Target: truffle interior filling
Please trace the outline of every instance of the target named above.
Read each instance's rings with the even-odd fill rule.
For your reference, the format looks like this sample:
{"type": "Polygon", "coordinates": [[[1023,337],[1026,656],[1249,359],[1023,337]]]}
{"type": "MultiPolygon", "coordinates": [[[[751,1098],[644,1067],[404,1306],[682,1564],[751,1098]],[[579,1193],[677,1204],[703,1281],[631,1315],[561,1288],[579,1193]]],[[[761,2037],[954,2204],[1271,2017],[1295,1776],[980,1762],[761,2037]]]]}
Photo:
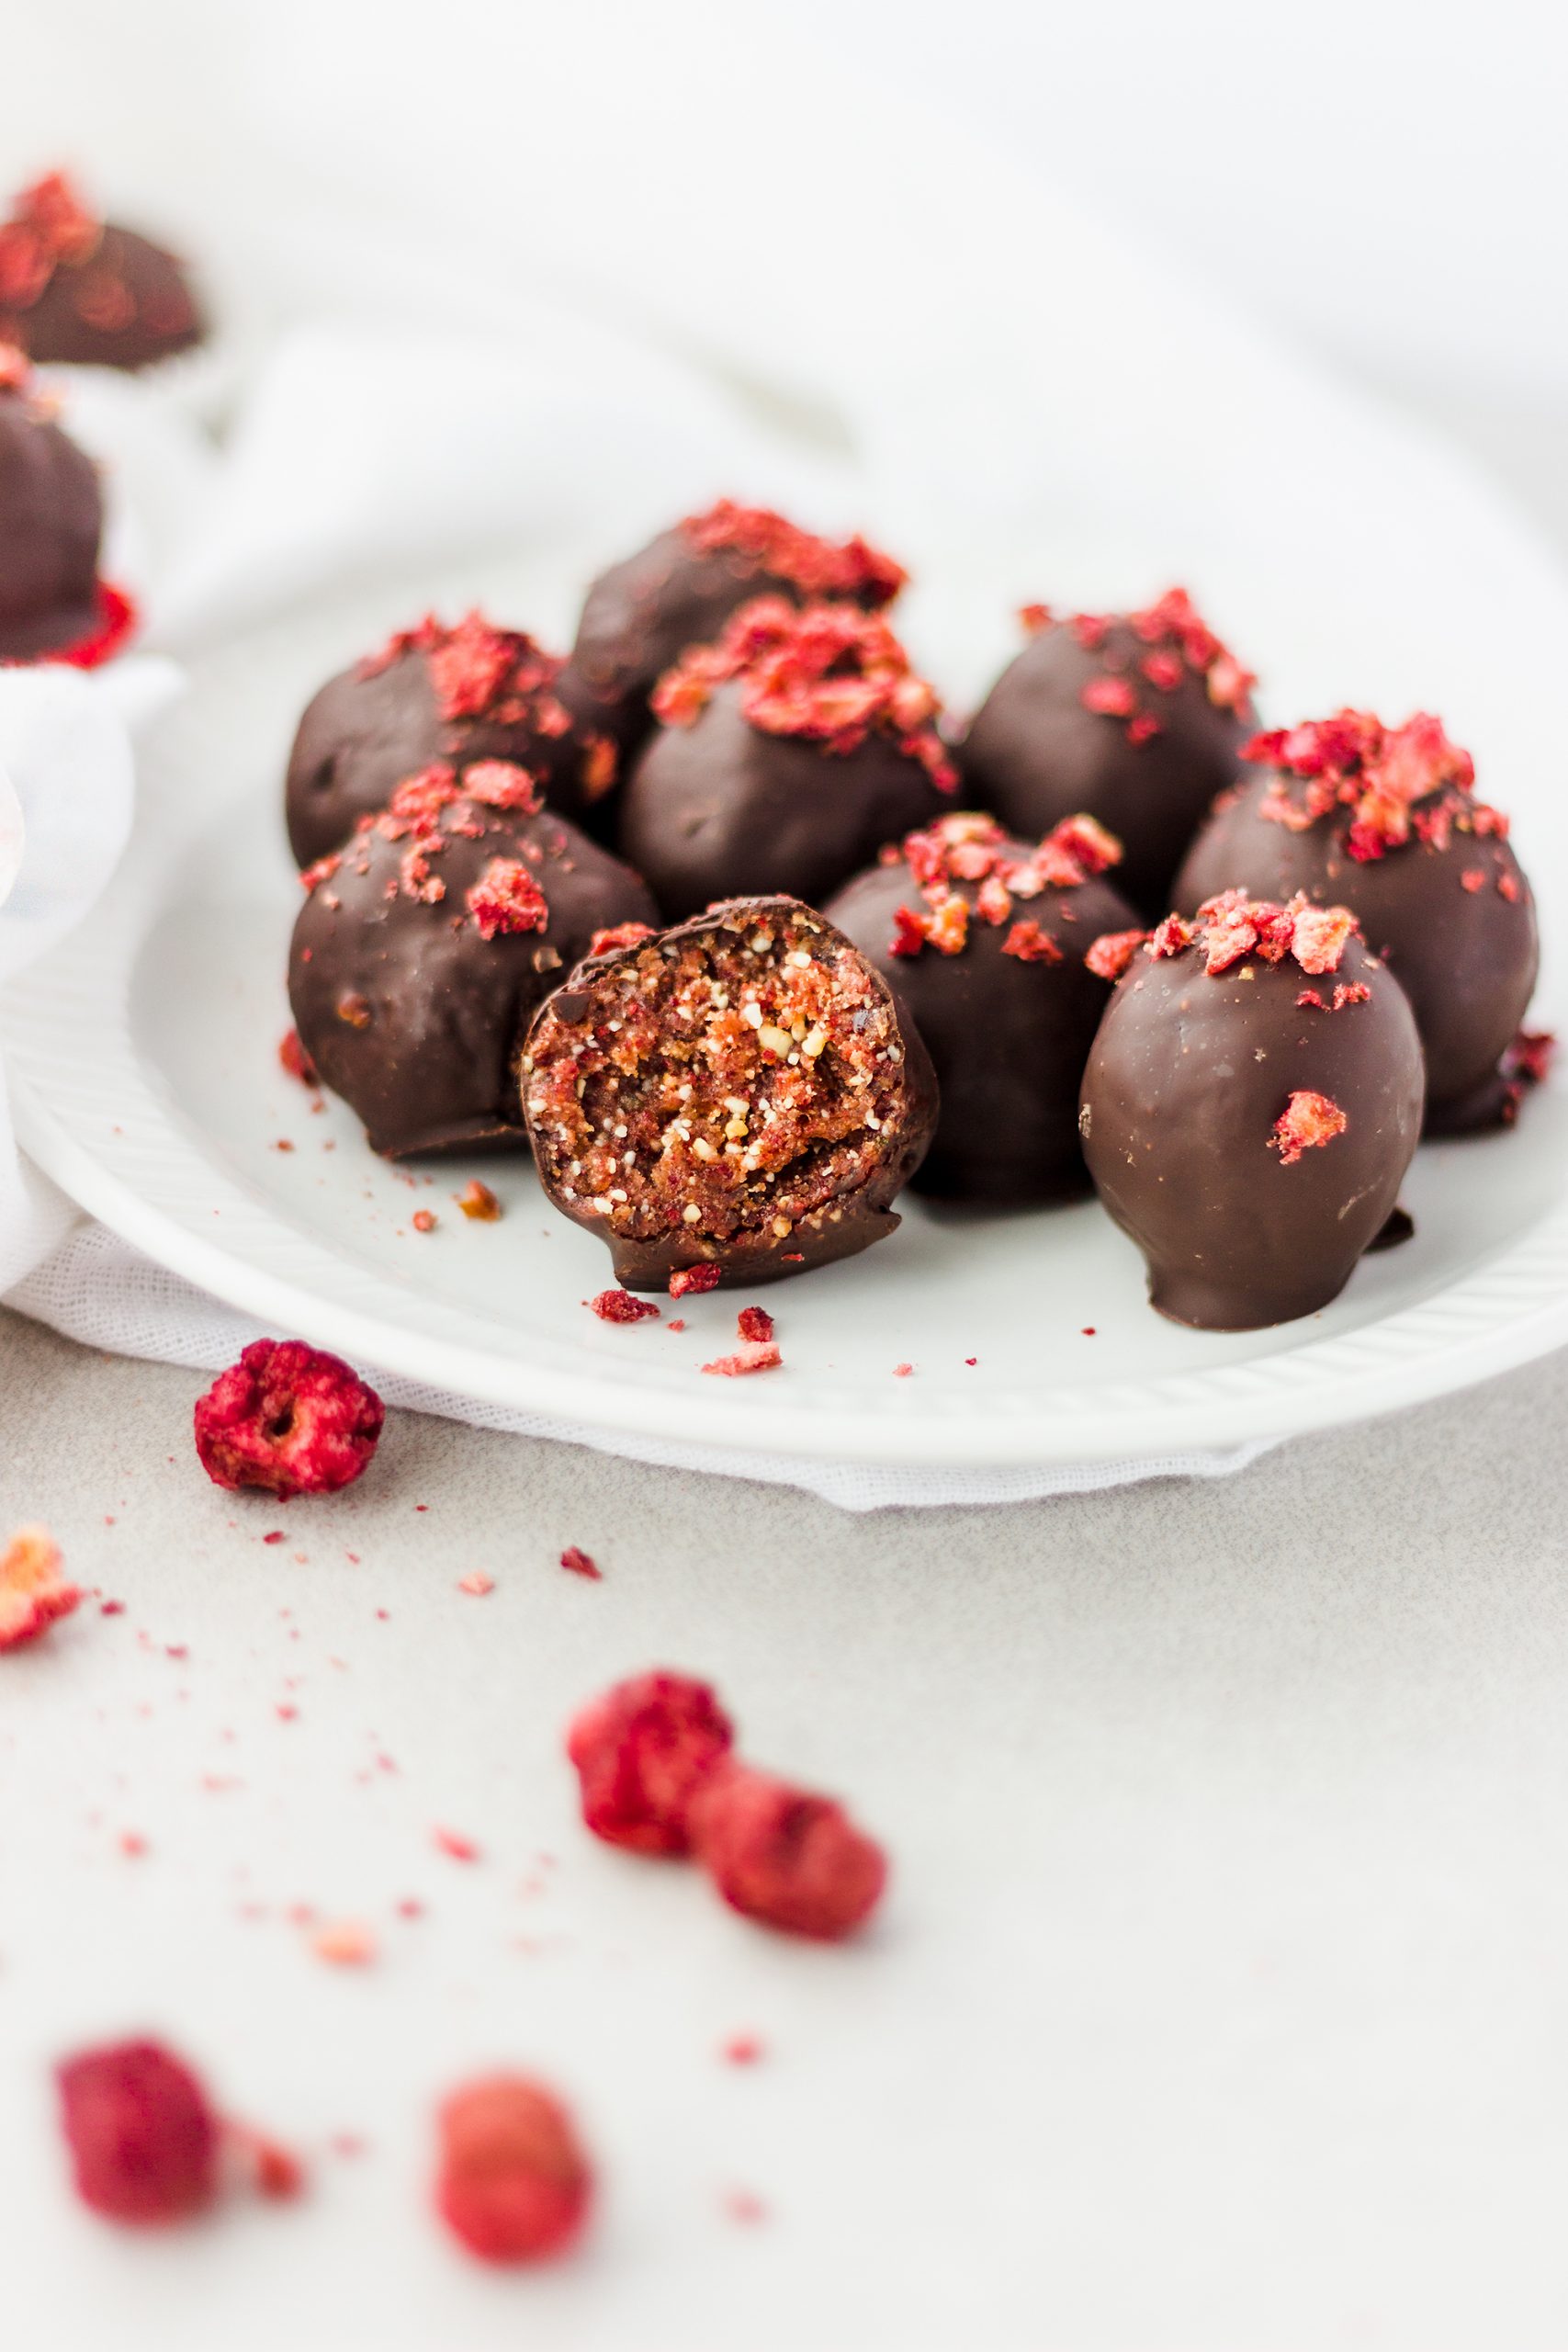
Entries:
{"type": "Polygon", "coordinates": [[[723,1242],[752,1229],[781,1238],[802,1218],[860,1187],[884,1151],[883,1132],[906,1106],[902,1046],[890,1003],[858,953],[806,921],[761,912],[739,928],[649,944],[590,980],[591,1009],[580,1022],[546,1019],[525,1080],[535,1127],[547,1141],[563,1197],[593,1207],[619,1232],[645,1240],[679,1229],[723,1242]]]}

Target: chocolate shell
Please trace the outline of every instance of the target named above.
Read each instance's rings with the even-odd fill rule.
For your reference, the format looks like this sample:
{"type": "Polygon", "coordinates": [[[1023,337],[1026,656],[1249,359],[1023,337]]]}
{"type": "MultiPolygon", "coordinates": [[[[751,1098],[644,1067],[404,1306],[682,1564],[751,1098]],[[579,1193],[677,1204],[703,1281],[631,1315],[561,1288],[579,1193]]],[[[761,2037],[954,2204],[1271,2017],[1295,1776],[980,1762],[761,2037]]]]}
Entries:
{"type": "MultiPolygon", "coordinates": [[[[1472,775],[1468,759],[1438,732],[1424,753],[1409,729],[1387,730],[1350,714],[1380,738],[1371,777],[1351,765],[1348,798],[1309,818],[1304,778],[1269,764],[1253,767],[1242,787],[1217,808],[1183,864],[1172,897],[1187,911],[1224,888],[1238,887],[1254,896],[1285,899],[1302,891],[1315,904],[1341,903],[1357,914],[1365,941],[1385,962],[1410,999],[1427,1059],[1427,1133],[1442,1136],[1495,1125],[1512,1114],[1519,1086],[1502,1063],[1527,1012],[1535,983],[1539,952],[1533,899],[1500,819],[1455,778],[1472,775]],[[1356,812],[1392,751],[1401,780],[1429,788],[1386,806],[1399,839],[1387,840],[1356,812]]],[[[1310,725],[1290,735],[1302,741],[1318,730],[1310,725]]]]}
{"type": "Polygon", "coordinates": [[[1102,870],[1114,864],[1118,846],[1095,825],[1066,825],[1035,847],[1009,838],[990,819],[967,814],[946,818],[860,876],[827,904],[826,914],[881,972],[910,1015],[931,1057],[941,1089],[941,1113],[931,1149],[912,1182],[915,1190],[948,1200],[996,1206],[1037,1205],[1067,1199],[1089,1190],[1078,1131],[1078,1100],[1084,1068],[1111,989],[1084,962],[1097,937],[1135,928],[1138,917],[1102,870]]]}
{"type": "Polygon", "coordinates": [[[30,389],[25,364],[0,347],[0,662],[29,661],[91,637],[99,622],[97,565],[103,514],[97,473],[92,462],[53,420],[51,409],[30,389]]]}
{"type": "Polygon", "coordinates": [[[655,909],[639,879],[567,822],[539,808],[524,772],[493,763],[470,768],[460,780],[446,767],[410,780],[345,848],[306,874],[309,895],[295,924],[288,986],[299,1037],[324,1083],[346,1101],[364,1123],[373,1148],[390,1158],[487,1145],[526,1148],[514,1078],[517,1052],[536,1007],[604,927],[655,920],[655,909]]]}
{"type": "Polygon", "coordinates": [[[555,693],[560,664],[521,632],[498,629],[475,612],[450,629],[432,619],[393,638],[384,649],[327,681],[305,708],[290,754],[285,790],[288,831],[297,863],[306,866],[346,841],[363,816],[383,808],[399,781],[434,763],[512,762],[529,769],[557,813],[583,823],[614,786],[616,767],[615,746],[574,723],[555,693]]]}
{"type": "Polygon", "coordinates": [[[522,1058],[522,1101],[542,1183],[557,1208],[606,1242],[618,1281],[635,1290],[660,1290],[682,1270],[716,1266],[721,1283],[765,1283],[858,1252],[897,1227],[889,1204],[916,1170],[937,1123],[937,1084],[927,1052],[874,967],[823,917],[792,899],[770,895],[722,905],[686,923],[583,962],[536,1015],[522,1058]]]}
{"type": "Polygon", "coordinates": [[[1216,795],[1237,775],[1239,751],[1255,724],[1247,696],[1253,682],[1201,622],[1183,592],[1176,589],[1145,612],[1111,618],[1087,615],[1058,622],[1031,607],[1033,636],[992,687],[954,752],[968,801],[991,810],[1014,835],[1036,840],[1065,818],[1089,813],[1123,843],[1119,887],[1150,920],[1166,910],[1176,866],[1216,795]]]}
{"type": "Polygon", "coordinates": [[[1421,1051],[1409,1003],[1390,972],[1349,931],[1351,918],[1245,902],[1237,892],[1192,930],[1172,918],[1131,956],[1091,1049],[1082,1091],[1081,1127],[1088,1168],[1106,1209],[1145,1255],[1152,1305],[1176,1321],[1211,1330],[1248,1330],[1287,1322],[1329,1305],[1386,1224],[1419,1136],[1424,1087],[1421,1051]]]}
{"type": "Polygon", "coordinates": [[[53,174],[21,193],[10,220],[0,225],[0,339],[23,347],[37,363],[97,365],[135,372],[201,342],[207,328],[179,259],[136,231],[96,220],[64,175],[53,174]]]}

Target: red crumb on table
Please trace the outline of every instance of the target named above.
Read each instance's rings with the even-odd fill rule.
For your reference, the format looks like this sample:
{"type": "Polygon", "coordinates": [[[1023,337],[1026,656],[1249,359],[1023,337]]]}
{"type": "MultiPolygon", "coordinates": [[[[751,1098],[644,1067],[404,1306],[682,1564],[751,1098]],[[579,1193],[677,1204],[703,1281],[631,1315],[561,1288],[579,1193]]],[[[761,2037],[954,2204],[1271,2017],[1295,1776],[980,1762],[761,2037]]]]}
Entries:
{"type": "Polygon", "coordinates": [[[721,1267],[715,1261],[705,1261],[672,1272],[669,1279],[668,1289],[671,1298],[679,1298],[688,1295],[705,1293],[716,1287],[721,1280],[721,1267]]]}
{"type": "Polygon", "coordinates": [[[668,1331],[671,1333],[678,1333],[683,1331],[687,1327],[683,1318],[678,1317],[671,1320],[666,1327],[668,1331]]]}
{"type": "Polygon", "coordinates": [[[119,1851],[128,1858],[134,1859],[144,1857],[149,1850],[149,1840],[141,1833],[129,1830],[121,1833],[118,1841],[119,1851]]]}
{"type": "Polygon", "coordinates": [[[765,2046],[760,2037],[753,2033],[744,2032],[730,2036],[721,2046],[720,2054],[725,2063],[736,2065],[750,2065],[760,2062],[765,2052],[765,2046]]]}
{"type": "Polygon", "coordinates": [[[271,2202],[291,2202],[302,2194],[308,2183],[307,2168],[297,2154],[281,2143],[245,2126],[231,2123],[228,2128],[231,2145],[249,2164],[256,2194],[271,2202]]]}
{"type": "Polygon", "coordinates": [[[246,1346],[238,1363],[224,1371],[194,1408],[194,1432],[198,1459],[214,1483],[230,1490],[264,1489],[284,1501],[299,1494],[336,1492],[360,1477],[377,1450],[386,1416],[381,1400],[341,1359],[299,1341],[262,1340],[246,1346]]]}
{"type": "Polygon", "coordinates": [[[577,2237],[587,2217],[592,2192],[592,2172],[565,2107],[543,2086],[524,2077],[500,2075],[468,2084],[447,2098],[439,2113],[440,2158],[434,2201],[447,2225],[465,2246],[480,2259],[498,2264],[522,2264],[559,2255],[577,2237]]]}
{"type": "Polygon", "coordinates": [[[278,1048],[278,1058],[283,1069],[299,1081],[311,1088],[320,1087],[321,1081],[315,1064],[300,1041],[297,1029],[290,1028],[281,1040],[278,1048]]]}
{"type": "Polygon", "coordinates": [[[589,1828],[604,1841],[647,1854],[681,1855],[690,1850],[688,1815],[694,1795],[733,1746],[733,1728],[710,1686],[673,1672],[654,1670],[615,1685],[581,1709],[567,1731],[567,1753],[580,1777],[582,1816],[589,1828]]]}
{"type": "Polygon", "coordinates": [[[693,1849],[727,1903],[745,1916],[791,1934],[824,1940],[840,1939],[859,1928],[876,1905],[886,1883],[888,1867],[880,1847],[857,1828],[840,1804],[738,1763],[728,1762],[706,1778],[691,1808],[690,1831],[693,1849]]]}
{"type": "Polygon", "coordinates": [[[704,1374],[729,1377],[739,1377],[779,1367],[782,1363],[781,1352],[776,1341],[746,1341],[734,1352],[704,1364],[700,1369],[704,1374]]]}
{"type": "Polygon", "coordinates": [[[1310,1089],[1292,1092],[1286,1111],[1277,1119],[1269,1139],[1271,1147],[1280,1149],[1281,1165],[1291,1166],[1301,1159],[1303,1149],[1325,1147],[1348,1129],[1348,1115],[1329,1098],[1310,1089]]]}
{"type": "Polygon", "coordinates": [[[152,2041],[128,2041],[79,2054],[56,2069],[64,2134],[71,2152],[78,2194],[96,2212],[125,2224],[155,2225],[186,2219],[207,2207],[217,2195],[220,2125],[198,2077],[169,2051],[152,2041]]]}
{"type": "Polygon", "coordinates": [[[913,1363],[906,1362],[897,1364],[893,1369],[894,1376],[902,1378],[911,1376],[915,1369],[913,1363]]]}
{"type": "Polygon", "coordinates": [[[659,1317],[660,1311],[654,1302],[635,1297],[622,1287],[604,1290],[588,1303],[596,1317],[610,1323],[629,1324],[659,1317]]]}
{"type": "Polygon", "coordinates": [[[766,1342],[773,1339],[775,1329],[774,1319],[767,1310],[754,1306],[742,1308],[738,1315],[738,1335],[744,1340],[754,1342],[766,1342]]]}
{"type": "Polygon", "coordinates": [[[451,1859],[467,1863],[476,1862],[480,1857],[480,1849],[478,1844],[464,1835],[446,1827],[438,1826],[432,1833],[434,1845],[451,1859]]]}
{"type": "Polygon", "coordinates": [[[483,1571],[476,1570],[468,1573],[458,1580],[457,1589],[465,1594],[475,1597],[483,1597],[494,1590],[494,1579],[483,1571]]]}
{"type": "Polygon", "coordinates": [[[84,1595],[62,1577],[62,1557],[48,1529],[40,1525],[28,1525],[15,1532],[0,1559],[0,1653],[21,1647],[41,1637],[54,1623],[76,1611],[84,1595]]]}
{"type": "Polygon", "coordinates": [[[460,1193],[453,1197],[465,1217],[474,1221],[491,1222],[499,1220],[502,1214],[502,1204],[493,1191],[480,1181],[473,1178],[460,1193]]]}
{"type": "Polygon", "coordinates": [[[1081,1327],[1080,1336],[1097,1336],[1097,1327],[1081,1327]]]}
{"type": "Polygon", "coordinates": [[[414,1212],[411,1219],[412,1226],[417,1233],[427,1234],[436,1229],[437,1219],[434,1214],[427,1208],[423,1208],[414,1212]]]}
{"type": "Polygon", "coordinates": [[[372,1962],[377,1958],[377,1946],[371,1931],[360,1922],[340,1921],[322,1926],[311,1938],[311,1949],[318,1958],[332,1964],[344,1966],[362,1966],[372,1962]]]}
{"type": "Polygon", "coordinates": [[[577,1576],[592,1580],[602,1580],[603,1574],[592,1556],[576,1545],[568,1545],[559,1555],[559,1564],[561,1567],[577,1576]]]}
{"type": "Polygon", "coordinates": [[[723,2209],[729,2219],[743,2225],[759,2224],[767,2219],[767,2208],[764,2202],[755,2192],[742,2188],[731,2188],[723,2193],[723,2209]]]}

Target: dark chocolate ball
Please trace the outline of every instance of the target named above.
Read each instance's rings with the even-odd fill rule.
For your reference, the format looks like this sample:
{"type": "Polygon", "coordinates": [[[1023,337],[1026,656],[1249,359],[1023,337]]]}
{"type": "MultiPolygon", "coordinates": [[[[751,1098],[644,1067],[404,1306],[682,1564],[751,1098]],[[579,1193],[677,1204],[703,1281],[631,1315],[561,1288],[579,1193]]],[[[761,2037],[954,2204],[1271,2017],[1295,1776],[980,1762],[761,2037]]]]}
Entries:
{"type": "Polygon", "coordinates": [[[1085,1063],[1109,996],[1109,984],[1086,967],[1084,956],[1097,937],[1137,927],[1137,915],[1100,870],[1113,860],[1116,845],[1095,826],[1077,833],[1069,823],[1035,848],[1009,837],[989,819],[960,814],[907,840],[902,854],[869,868],[829,901],[825,913],[884,975],[912,1018],[931,1056],[941,1088],[941,1114],[931,1148],[913,1182],[916,1190],[946,1199],[1000,1206],[1038,1204],[1069,1198],[1089,1189],[1078,1133],[1078,1101],[1085,1063]]]}
{"type": "Polygon", "coordinates": [[[56,424],[48,406],[29,389],[25,367],[0,346],[0,661],[28,661],[87,639],[98,624],[97,564],[103,517],[98,475],[92,462],[56,424]]]}
{"type": "Polygon", "coordinates": [[[618,1280],[635,1289],[660,1289],[686,1269],[717,1268],[717,1281],[755,1284],[855,1253],[896,1229],[889,1204],[917,1169],[937,1121],[937,1083],[924,1047],[873,965],[823,917],[790,898],[766,897],[721,905],[680,926],[583,963],[536,1016],[523,1058],[523,1101],[542,1183],[557,1208],[606,1242],[618,1280]]]}
{"type": "Polygon", "coordinates": [[[566,821],[542,810],[524,772],[494,763],[473,766],[460,779],[445,767],[409,780],[348,844],[305,876],[309,895],[296,922],[289,966],[289,993],[300,1040],[323,1081],[354,1108],[376,1150],[392,1158],[491,1144],[525,1148],[514,1065],[533,1011],[604,928],[657,919],[641,881],[566,821]]]}
{"type": "Polygon", "coordinates": [[[559,692],[575,718],[609,734],[627,752],[644,738],[650,723],[649,698],[657,681],[693,645],[709,642],[740,606],[764,593],[799,603],[839,596],[874,612],[894,599],[906,577],[898,565],[858,537],[838,545],[804,531],[772,510],[742,507],[726,499],[705,513],[687,518],[595,580],[589,591],[559,692]]]}
{"type": "Polygon", "coordinates": [[[306,865],[348,839],[361,817],[381,808],[400,780],[432,763],[504,760],[526,767],[542,787],[548,806],[577,822],[584,822],[615,784],[616,761],[614,745],[574,723],[555,693],[560,664],[524,633],[496,628],[476,612],[450,629],[432,619],[393,638],[384,649],[329,680],[306,707],[292,747],[286,782],[286,810],[290,843],[298,863],[306,865]]]}
{"type": "MultiPolygon", "coordinates": [[[[1261,898],[1288,899],[1300,890],[1316,904],[1342,903],[1357,915],[1367,944],[1382,958],[1411,1001],[1427,1060],[1427,1132],[1450,1135],[1497,1124],[1510,1114],[1517,1091],[1499,1066],[1524,1018],[1537,977],[1538,942],[1532,895],[1497,816],[1450,777],[1452,746],[1432,747],[1424,766],[1407,730],[1378,730],[1381,747],[1400,745],[1402,780],[1431,786],[1411,801],[1392,803],[1397,840],[1385,840],[1356,810],[1377,779],[1356,765],[1341,779],[1351,797],[1308,817],[1305,778],[1261,765],[1217,808],[1188,854],[1175,886],[1173,902],[1185,912],[1232,886],[1261,898]]],[[[1292,735],[1303,745],[1317,730],[1310,725],[1292,735]]]]}
{"type": "Polygon", "coordinates": [[[1169,906],[1169,886],[1183,853],[1217,793],[1236,777],[1240,747],[1255,725],[1247,697],[1252,682],[1198,617],[1182,591],[1174,591],[1145,613],[1043,622],[993,686],[954,752],[967,796],[1022,838],[1038,838],[1065,817],[1091,814],[1123,843],[1120,887],[1149,919],[1169,906]]]}
{"type": "Polygon", "coordinates": [[[38,363],[92,364],[135,371],[192,346],[205,335],[204,321],[177,257],[136,232],[95,218],[65,175],[56,173],[36,183],[18,196],[10,220],[0,224],[0,338],[22,346],[38,363]]]}
{"type": "Polygon", "coordinates": [[[1083,1082],[1081,1125],[1088,1168],[1105,1207],[1145,1255],[1152,1304],[1174,1320],[1211,1330],[1245,1330],[1286,1322],[1327,1306],[1386,1223],[1419,1136],[1424,1090],[1421,1049],[1407,1000],[1389,971],[1341,922],[1337,942],[1326,918],[1245,901],[1227,911],[1224,904],[1194,934],[1173,918],[1131,956],[1094,1041],[1083,1082]]]}

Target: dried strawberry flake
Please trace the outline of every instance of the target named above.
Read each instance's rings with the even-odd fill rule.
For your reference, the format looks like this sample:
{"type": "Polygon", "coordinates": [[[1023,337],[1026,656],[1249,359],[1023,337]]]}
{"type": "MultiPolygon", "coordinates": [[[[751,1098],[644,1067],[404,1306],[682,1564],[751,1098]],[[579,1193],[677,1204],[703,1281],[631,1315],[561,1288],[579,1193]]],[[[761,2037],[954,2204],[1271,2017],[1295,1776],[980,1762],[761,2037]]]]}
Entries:
{"type": "Polygon", "coordinates": [[[652,1301],[635,1297],[623,1288],[613,1288],[599,1294],[589,1303],[592,1312],[601,1319],[616,1324],[631,1324],[649,1319],[658,1319],[660,1310],[652,1301]]]}
{"type": "Polygon", "coordinates": [[[731,1377],[742,1376],[779,1367],[782,1363],[781,1351],[773,1341],[748,1341],[732,1353],[716,1359],[701,1366],[703,1374],[731,1377]]]}
{"type": "Polygon", "coordinates": [[[1271,1147],[1280,1150],[1281,1165],[1291,1166],[1300,1159],[1304,1149],[1325,1147],[1346,1131],[1348,1122],[1346,1114],[1331,1099],[1315,1091],[1303,1090],[1292,1092],[1286,1108],[1276,1122],[1269,1139],[1271,1147]]]}
{"type": "Polygon", "coordinates": [[[740,1310],[738,1317],[738,1328],[739,1339],[752,1342],[766,1342],[773,1339],[775,1329],[774,1319],[767,1310],[758,1306],[747,1306],[740,1310]]]}

